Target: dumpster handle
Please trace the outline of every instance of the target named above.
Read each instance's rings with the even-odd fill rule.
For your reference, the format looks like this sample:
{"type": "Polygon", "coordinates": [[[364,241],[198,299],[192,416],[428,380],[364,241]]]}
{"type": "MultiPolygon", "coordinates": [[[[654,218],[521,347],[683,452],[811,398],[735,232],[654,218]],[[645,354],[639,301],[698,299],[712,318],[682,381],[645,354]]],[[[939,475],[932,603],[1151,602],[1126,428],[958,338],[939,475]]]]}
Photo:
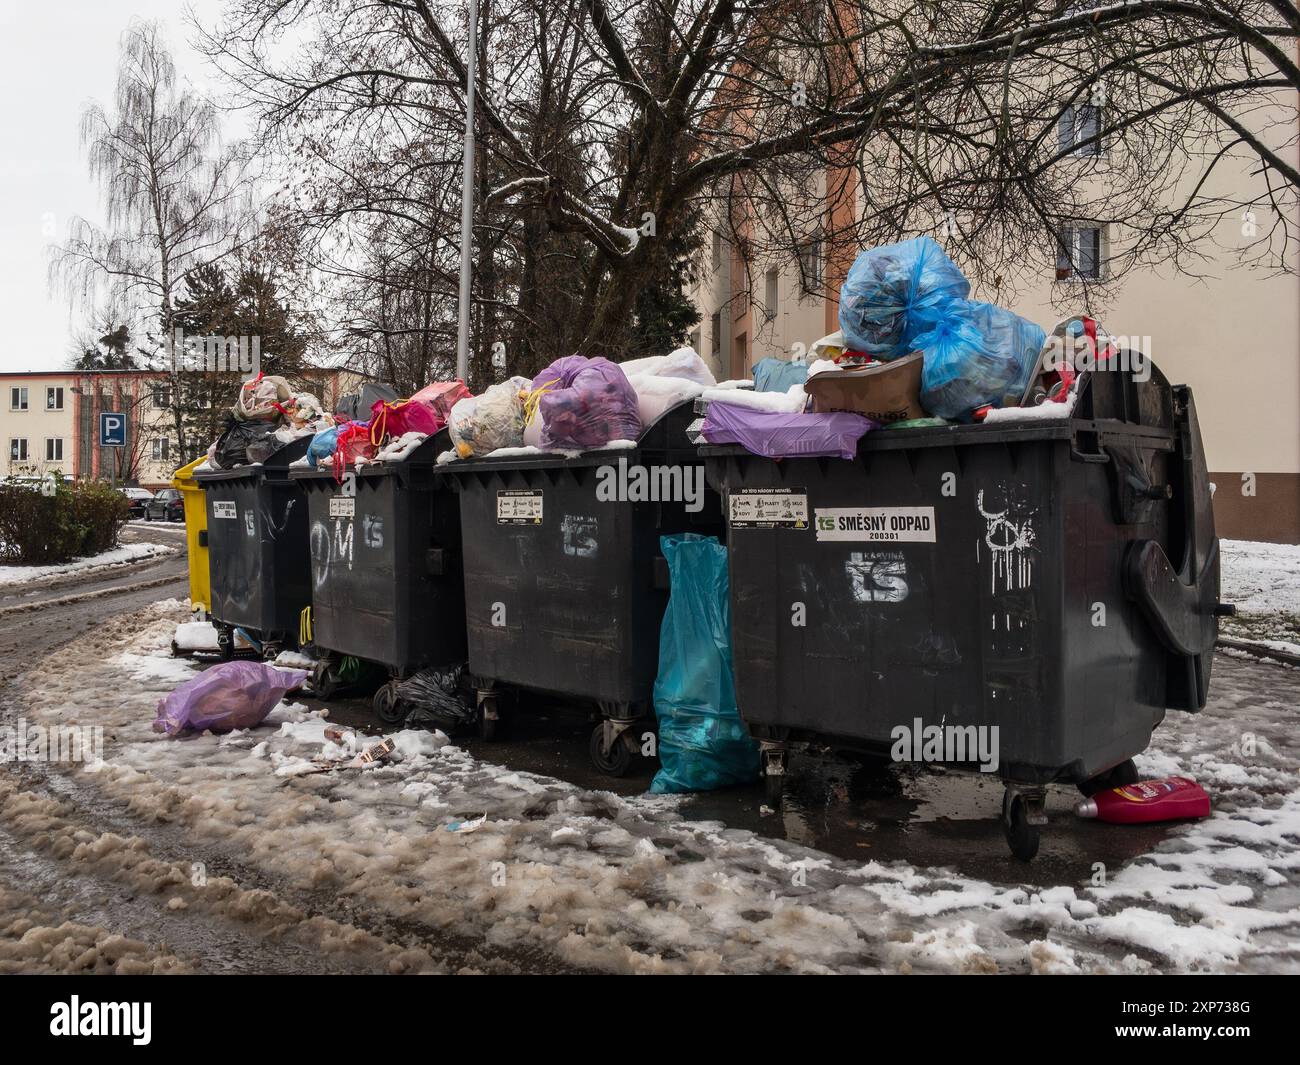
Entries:
{"type": "Polygon", "coordinates": [[[1089,453],[1081,452],[1071,444],[1071,458],[1077,461],[1098,464],[1104,464],[1110,462],[1110,456],[1108,452],[1099,445],[1097,453],[1089,453]]]}

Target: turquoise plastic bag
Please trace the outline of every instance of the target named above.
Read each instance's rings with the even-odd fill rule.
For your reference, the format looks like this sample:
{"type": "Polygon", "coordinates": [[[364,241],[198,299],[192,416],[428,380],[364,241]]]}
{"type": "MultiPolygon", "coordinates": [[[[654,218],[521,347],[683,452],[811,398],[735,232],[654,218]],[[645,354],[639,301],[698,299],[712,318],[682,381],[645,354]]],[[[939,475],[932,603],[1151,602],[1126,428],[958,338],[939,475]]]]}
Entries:
{"type": "Polygon", "coordinates": [[[1036,367],[1045,338],[1044,329],[994,304],[963,300],[950,300],[937,309],[935,326],[915,339],[915,347],[923,352],[923,372],[919,398],[922,405],[930,414],[952,419],[964,418],[980,406],[1018,403],[1036,367]]]}
{"type": "Polygon", "coordinates": [[[331,427],[315,434],[308,447],[307,460],[311,467],[317,468],[322,460],[330,460],[336,448],[338,427],[331,427]]]}
{"type": "Polygon", "coordinates": [[[786,393],[792,386],[803,383],[807,380],[808,365],[803,363],[796,363],[772,357],[765,357],[755,364],[752,371],[756,392],[777,392],[786,393]]]}
{"type": "Polygon", "coordinates": [[[683,534],[661,537],[660,546],[669,566],[671,591],[661,630],[658,674],[654,688],[654,702],[659,732],[659,755],[662,766],[651,784],[651,793],[700,791],[753,782],[760,771],[758,743],[751,739],[737,709],[732,671],[731,627],[726,549],[713,537],[683,534]]]}
{"type": "Polygon", "coordinates": [[[944,299],[968,297],[970,288],[969,282],[936,242],[927,236],[873,248],[859,254],[849,271],[840,293],[839,322],[847,349],[866,353],[885,360],[901,357],[916,349],[911,340],[919,331],[917,319],[944,299]]]}

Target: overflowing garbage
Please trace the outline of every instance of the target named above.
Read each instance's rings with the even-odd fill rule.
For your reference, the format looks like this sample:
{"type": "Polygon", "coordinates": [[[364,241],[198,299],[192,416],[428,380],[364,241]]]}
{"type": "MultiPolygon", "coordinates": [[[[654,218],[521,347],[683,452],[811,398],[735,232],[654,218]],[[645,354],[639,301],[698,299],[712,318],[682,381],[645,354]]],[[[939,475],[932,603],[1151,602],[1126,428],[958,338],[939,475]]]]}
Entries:
{"type": "Polygon", "coordinates": [[[313,436],[334,425],[334,419],[325,413],[318,397],[306,392],[295,392],[283,376],[259,374],[241,386],[235,401],[227,414],[221,434],[209,447],[206,462],[195,470],[212,469],[226,470],[262,463],[282,447],[306,436],[313,436]]]}

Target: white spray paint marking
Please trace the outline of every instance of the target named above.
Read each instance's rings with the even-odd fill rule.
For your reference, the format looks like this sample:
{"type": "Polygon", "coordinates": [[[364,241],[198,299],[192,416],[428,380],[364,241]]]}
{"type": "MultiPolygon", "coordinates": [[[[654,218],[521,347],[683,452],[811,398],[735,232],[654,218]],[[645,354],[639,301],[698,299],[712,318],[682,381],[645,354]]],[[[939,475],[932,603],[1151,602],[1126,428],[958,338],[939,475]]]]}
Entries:
{"type": "MultiPolygon", "coordinates": [[[[985,544],[991,552],[992,562],[991,589],[993,593],[1029,588],[1032,582],[1033,570],[1031,551],[1036,540],[1030,517],[1026,516],[1018,520],[1009,519],[1010,508],[992,514],[984,510],[984,493],[982,489],[977,494],[977,506],[986,523],[985,544]]],[[[980,550],[977,543],[977,557],[980,550]]]]}

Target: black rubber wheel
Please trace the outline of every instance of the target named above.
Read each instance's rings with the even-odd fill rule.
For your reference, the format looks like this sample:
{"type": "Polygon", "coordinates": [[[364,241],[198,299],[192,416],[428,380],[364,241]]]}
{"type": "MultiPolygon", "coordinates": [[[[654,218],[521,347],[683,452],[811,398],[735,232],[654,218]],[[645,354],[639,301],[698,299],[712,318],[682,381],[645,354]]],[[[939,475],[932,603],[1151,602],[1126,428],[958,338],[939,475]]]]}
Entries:
{"type": "Polygon", "coordinates": [[[1027,862],[1032,860],[1038,852],[1040,840],[1039,826],[1028,823],[1028,802],[1020,795],[1013,795],[1004,800],[1003,826],[1008,845],[1014,857],[1021,861],[1027,862]]]}
{"type": "Polygon", "coordinates": [[[331,700],[337,692],[339,687],[337,680],[327,665],[318,669],[313,677],[312,686],[317,698],[326,701],[331,700]]]}
{"type": "Polygon", "coordinates": [[[219,654],[223,660],[230,660],[234,654],[234,637],[233,630],[225,626],[220,626],[217,630],[217,641],[219,654]]]}
{"type": "Polygon", "coordinates": [[[375,693],[372,700],[372,710],[382,723],[392,725],[399,724],[405,719],[406,711],[398,699],[394,686],[390,683],[385,683],[375,693]]]}
{"type": "Polygon", "coordinates": [[[493,742],[497,737],[499,732],[500,720],[496,714],[498,705],[495,696],[482,698],[479,704],[477,715],[477,722],[479,737],[486,742],[493,742]],[[493,712],[494,716],[488,716],[489,707],[493,712]]]}
{"type": "Polygon", "coordinates": [[[1133,760],[1129,759],[1102,774],[1078,784],[1079,791],[1086,797],[1091,797],[1106,790],[1136,783],[1140,776],[1133,760]]]}
{"type": "Polygon", "coordinates": [[[632,751],[626,739],[626,733],[620,733],[608,751],[603,750],[604,742],[604,722],[595,725],[589,743],[589,752],[594,766],[604,775],[618,777],[626,775],[632,763],[632,751]]]}
{"type": "Polygon", "coordinates": [[[783,798],[785,776],[781,774],[772,774],[764,773],[764,789],[765,797],[769,804],[779,805],[783,798]]]}

